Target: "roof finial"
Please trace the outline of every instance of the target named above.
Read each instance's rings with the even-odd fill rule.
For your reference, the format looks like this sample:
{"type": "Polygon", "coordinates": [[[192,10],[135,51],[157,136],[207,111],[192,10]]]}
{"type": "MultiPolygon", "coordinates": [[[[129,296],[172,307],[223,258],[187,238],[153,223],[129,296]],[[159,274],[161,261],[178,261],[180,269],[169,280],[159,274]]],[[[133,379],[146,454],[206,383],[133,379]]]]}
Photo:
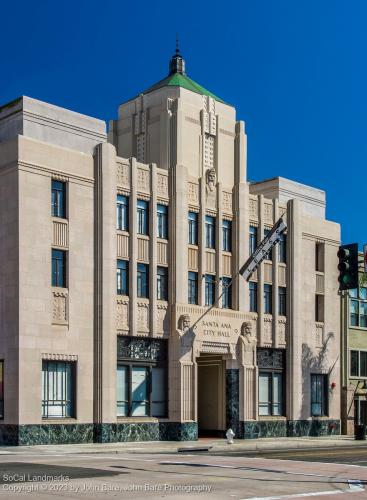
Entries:
{"type": "Polygon", "coordinates": [[[176,48],[175,53],[172,57],[170,61],[169,68],[169,74],[173,74],[178,73],[184,75],[185,75],[185,62],[183,58],[180,53],[179,44],[179,37],[177,32],[176,35],[176,48]]]}

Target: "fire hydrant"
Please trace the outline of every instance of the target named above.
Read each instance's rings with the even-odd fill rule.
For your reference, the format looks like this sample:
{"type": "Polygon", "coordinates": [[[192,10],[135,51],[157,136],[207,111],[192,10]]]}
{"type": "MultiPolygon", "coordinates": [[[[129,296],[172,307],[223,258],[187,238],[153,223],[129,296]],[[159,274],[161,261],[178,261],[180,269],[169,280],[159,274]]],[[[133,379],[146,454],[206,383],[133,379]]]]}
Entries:
{"type": "Polygon", "coordinates": [[[234,443],[233,439],[235,436],[235,435],[232,429],[231,428],[227,430],[226,434],[227,442],[228,444],[232,444],[234,443]]]}

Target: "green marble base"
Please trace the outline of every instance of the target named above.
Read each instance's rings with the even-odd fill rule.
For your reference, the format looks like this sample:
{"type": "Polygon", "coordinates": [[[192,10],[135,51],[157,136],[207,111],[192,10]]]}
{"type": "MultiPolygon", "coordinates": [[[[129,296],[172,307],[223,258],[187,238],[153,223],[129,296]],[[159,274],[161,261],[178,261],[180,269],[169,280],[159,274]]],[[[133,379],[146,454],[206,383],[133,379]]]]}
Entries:
{"type": "Polygon", "coordinates": [[[293,437],[312,436],[316,437],[321,436],[336,435],[340,435],[340,420],[326,419],[320,420],[315,419],[311,420],[288,421],[284,420],[271,420],[249,421],[240,422],[241,427],[242,426],[243,438],[250,439],[276,437],[293,437]]]}
{"type": "Polygon", "coordinates": [[[157,422],[141,423],[135,422],[133,423],[89,424],[51,424],[29,425],[12,425],[0,424],[0,445],[14,446],[21,445],[73,444],[80,443],[93,443],[148,441],[172,440],[177,441],[182,441],[197,440],[198,435],[197,422],[187,422],[183,423],[175,422],[157,422]]]}

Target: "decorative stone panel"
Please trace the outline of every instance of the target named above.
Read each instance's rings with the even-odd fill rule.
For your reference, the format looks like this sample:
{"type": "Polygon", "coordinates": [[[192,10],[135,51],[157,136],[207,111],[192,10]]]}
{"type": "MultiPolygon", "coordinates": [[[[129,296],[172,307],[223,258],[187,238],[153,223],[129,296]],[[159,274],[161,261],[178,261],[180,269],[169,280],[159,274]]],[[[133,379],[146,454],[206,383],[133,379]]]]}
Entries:
{"type": "Polygon", "coordinates": [[[117,163],[117,184],[118,186],[122,186],[126,188],[130,188],[130,165],[128,164],[117,163]]]}
{"type": "Polygon", "coordinates": [[[69,361],[73,362],[78,360],[78,356],[77,355],[69,354],[49,353],[42,353],[41,356],[42,360],[46,360],[65,361],[69,361]]]}
{"type": "Polygon", "coordinates": [[[169,334],[169,323],[168,304],[166,303],[158,303],[157,307],[156,320],[156,327],[157,333],[162,334],[169,334]]]}
{"type": "Polygon", "coordinates": [[[263,340],[263,344],[266,345],[271,345],[272,343],[272,317],[270,316],[265,316],[264,321],[263,340]]]}
{"type": "Polygon", "coordinates": [[[315,326],[315,347],[320,348],[323,346],[324,332],[324,325],[321,323],[316,323],[315,326]]]}
{"type": "Polygon", "coordinates": [[[137,305],[137,330],[139,334],[148,334],[149,332],[149,302],[138,302],[137,305]]]}
{"type": "Polygon", "coordinates": [[[255,197],[250,196],[249,203],[249,215],[250,219],[255,220],[259,219],[258,218],[258,200],[257,196],[255,197]]]}
{"type": "Polygon", "coordinates": [[[324,274],[322,273],[317,273],[316,276],[316,293],[319,294],[323,294],[324,292],[324,274]]]}
{"type": "Polygon", "coordinates": [[[138,260],[141,261],[145,262],[149,262],[149,239],[145,238],[144,238],[140,237],[138,237],[138,260]]]}
{"type": "Polygon", "coordinates": [[[286,334],[287,328],[286,319],[281,319],[279,320],[278,321],[278,344],[281,346],[285,346],[287,341],[286,334]]]}
{"type": "Polygon", "coordinates": [[[273,204],[271,203],[265,202],[264,205],[264,222],[269,224],[273,225],[273,204]]]}
{"type": "Polygon", "coordinates": [[[232,213],[232,193],[225,191],[223,191],[222,196],[222,207],[223,211],[228,213],[232,213]]]}
{"type": "Polygon", "coordinates": [[[198,269],[198,249],[196,248],[188,247],[188,266],[189,270],[197,271],[198,269]]]}
{"type": "Polygon", "coordinates": [[[208,273],[215,274],[215,255],[216,257],[215,251],[211,252],[210,251],[206,251],[206,272],[208,273]]]}
{"type": "Polygon", "coordinates": [[[157,195],[162,197],[167,199],[169,194],[168,189],[168,176],[163,174],[158,174],[157,177],[157,195]]]}
{"type": "Polygon", "coordinates": [[[229,254],[224,254],[223,252],[222,257],[222,274],[225,276],[231,276],[231,255],[229,254]]]}
{"type": "Polygon", "coordinates": [[[141,191],[149,193],[150,191],[150,171],[145,169],[139,168],[138,167],[137,186],[139,191],[141,191]]]}
{"type": "Polygon", "coordinates": [[[264,281],[270,283],[273,281],[272,271],[273,269],[272,263],[268,262],[264,262],[264,281]]]}
{"type": "Polygon", "coordinates": [[[278,268],[278,282],[279,286],[286,286],[286,266],[284,265],[280,265],[279,263],[278,268]]]}
{"type": "Polygon", "coordinates": [[[193,375],[193,364],[184,364],[182,367],[182,383],[183,405],[182,414],[183,420],[193,420],[194,418],[193,412],[194,406],[194,400],[193,396],[194,396],[192,388],[193,384],[192,385],[193,375]]]}
{"type": "Polygon", "coordinates": [[[129,329],[129,301],[128,297],[118,297],[117,299],[116,314],[116,325],[117,331],[128,331],[129,329]]]}
{"type": "Polygon", "coordinates": [[[157,244],[157,261],[158,265],[168,265],[168,243],[164,241],[158,241],[157,244]]]}
{"type": "Polygon", "coordinates": [[[188,202],[189,204],[198,205],[199,203],[199,188],[198,184],[192,182],[188,182],[188,202]]]}
{"type": "Polygon", "coordinates": [[[117,257],[120,258],[128,258],[129,256],[129,236],[125,234],[117,232],[117,257]]]}
{"type": "Polygon", "coordinates": [[[52,290],[52,324],[64,325],[68,324],[68,289],[54,288],[52,290]]]}
{"type": "Polygon", "coordinates": [[[68,222],[66,221],[57,220],[53,220],[53,246],[57,246],[67,248],[68,246],[68,222]]]}

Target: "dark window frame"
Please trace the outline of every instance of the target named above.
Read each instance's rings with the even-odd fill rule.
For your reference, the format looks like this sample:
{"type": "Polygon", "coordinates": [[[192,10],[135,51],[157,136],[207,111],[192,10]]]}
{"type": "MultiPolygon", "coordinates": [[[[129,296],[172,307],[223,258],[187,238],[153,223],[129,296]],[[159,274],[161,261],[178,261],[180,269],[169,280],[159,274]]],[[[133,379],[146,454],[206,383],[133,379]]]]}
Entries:
{"type": "Polygon", "coordinates": [[[367,379],[367,351],[363,350],[354,349],[350,349],[350,355],[349,359],[350,365],[349,373],[351,378],[367,379]],[[352,360],[354,354],[357,354],[357,373],[353,373],[352,368],[353,370],[353,358],[352,360]],[[363,362],[361,359],[361,355],[363,355],[363,362]],[[362,372],[362,368],[364,368],[364,375],[362,372]]]}
{"type": "Polygon", "coordinates": [[[274,417],[282,417],[286,416],[286,411],[285,404],[286,400],[285,393],[285,371],[283,370],[259,368],[259,372],[258,376],[259,380],[258,407],[259,416],[264,418],[269,416],[274,417]],[[269,400],[267,403],[263,402],[260,402],[260,376],[267,376],[269,385],[269,400]],[[282,391],[280,400],[276,404],[274,401],[274,393],[275,379],[277,375],[281,375],[281,391],[282,391]],[[268,412],[267,414],[260,413],[260,408],[262,404],[267,404],[267,408],[268,412]],[[282,409],[276,414],[275,408],[277,405],[282,409]]]}
{"type": "Polygon", "coordinates": [[[214,305],[216,298],[216,279],[215,275],[209,274],[205,274],[205,306],[210,306],[214,305]]]}
{"type": "Polygon", "coordinates": [[[249,254],[250,256],[253,254],[257,247],[258,233],[258,228],[259,227],[250,225],[249,230],[249,254]]]}
{"type": "Polygon", "coordinates": [[[249,311],[252,312],[258,312],[258,283],[254,281],[249,281],[249,311]]]}
{"type": "Polygon", "coordinates": [[[228,252],[232,252],[232,221],[225,219],[222,222],[222,251],[228,252]]]}
{"type": "Polygon", "coordinates": [[[117,194],[116,210],[117,224],[117,229],[122,231],[129,232],[129,197],[125,195],[117,194]]]}
{"type": "Polygon", "coordinates": [[[168,301],[168,294],[169,290],[168,289],[169,285],[168,274],[168,267],[162,266],[157,266],[157,300],[168,301]]]}
{"type": "Polygon", "coordinates": [[[281,316],[286,316],[287,314],[287,288],[285,287],[279,286],[278,289],[278,314],[281,316]]]}
{"type": "Polygon", "coordinates": [[[328,374],[312,373],[310,375],[310,413],[312,417],[325,417],[329,416],[329,394],[328,390],[329,386],[329,378],[328,374]],[[315,395],[313,391],[313,380],[317,378],[322,380],[322,386],[321,393],[317,396],[317,399],[313,399],[315,395]],[[313,407],[315,405],[321,405],[321,414],[315,414],[313,407]]]}
{"type": "Polygon", "coordinates": [[[189,304],[198,305],[198,273],[193,271],[189,271],[188,274],[188,302],[189,304]]]}
{"type": "Polygon", "coordinates": [[[210,215],[206,215],[205,218],[205,240],[206,248],[211,249],[215,249],[216,245],[216,221],[215,217],[210,215]]]}
{"type": "Polygon", "coordinates": [[[124,259],[117,259],[117,295],[120,295],[129,296],[129,261],[124,259]],[[124,283],[125,281],[125,285],[124,287],[124,283]]]}
{"type": "Polygon", "coordinates": [[[287,234],[284,233],[280,235],[280,237],[278,247],[278,262],[281,263],[286,264],[287,262],[287,234]]]}
{"type": "Polygon", "coordinates": [[[197,212],[189,211],[188,214],[188,242],[189,244],[197,246],[198,244],[198,214],[197,212]]]}
{"type": "Polygon", "coordinates": [[[137,202],[137,234],[149,236],[149,202],[146,200],[138,199],[137,202]]]}
{"type": "Polygon", "coordinates": [[[149,298],[149,265],[144,263],[137,263],[137,297],[142,298],[149,298]],[[143,278],[144,276],[144,280],[143,282],[143,278]]]}
{"type": "Polygon", "coordinates": [[[67,216],[66,205],[67,196],[66,195],[67,191],[66,182],[60,181],[52,178],[51,183],[51,213],[52,217],[66,219],[67,216]]]}
{"type": "Polygon", "coordinates": [[[157,204],[157,236],[158,238],[168,240],[168,229],[169,217],[168,206],[163,204],[157,204]]]}
{"type": "Polygon", "coordinates": [[[222,308],[225,309],[232,309],[232,283],[232,278],[228,277],[223,277],[222,280],[222,308]]]}
{"type": "Polygon", "coordinates": [[[51,285],[54,287],[63,288],[67,288],[68,284],[67,275],[67,266],[68,264],[67,251],[59,249],[52,248],[51,262],[52,266],[51,273],[51,285]],[[59,269],[61,265],[61,270],[59,269]],[[62,256],[62,258],[59,257],[62,256]]]}
{"type": "Polygon", "coordinates": [[[271,284],[266,283],[265,282],[263,291],[264,299],[264,314],[269,314],[270,316],[273,312],[273,303],[272,305],[273,297],[273,288],[271,284]],[[266,298],[270,297],[270,299],[269,300],[266,298]]]}

